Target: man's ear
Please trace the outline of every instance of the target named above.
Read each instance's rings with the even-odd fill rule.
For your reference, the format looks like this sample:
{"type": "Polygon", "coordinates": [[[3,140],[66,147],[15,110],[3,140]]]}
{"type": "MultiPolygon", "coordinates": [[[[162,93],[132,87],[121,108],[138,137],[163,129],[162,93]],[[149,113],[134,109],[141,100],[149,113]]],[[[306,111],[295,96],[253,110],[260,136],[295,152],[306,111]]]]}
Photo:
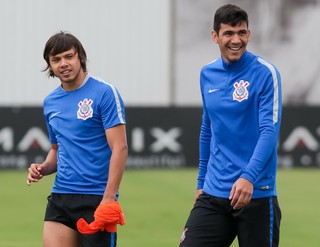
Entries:
{"type": "Polygon", "coordinates": [[[218,33],[217,35],[216,31],[212,30],[211,33],[212,40],[216,43],[218,43],[218,33]]]}
{"type": "Polygon", "coordinates": [[[252,40],[251,39],[251,32],[252,31],[248,30],[248,41],[252,40]]]}

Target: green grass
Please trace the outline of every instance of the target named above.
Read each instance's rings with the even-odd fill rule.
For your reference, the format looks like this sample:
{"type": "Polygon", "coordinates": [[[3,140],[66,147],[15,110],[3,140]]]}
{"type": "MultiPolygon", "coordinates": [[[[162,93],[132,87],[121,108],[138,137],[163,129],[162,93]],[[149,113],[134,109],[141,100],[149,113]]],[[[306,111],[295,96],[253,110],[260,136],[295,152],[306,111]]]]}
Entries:
{"type": "MultiPolygon", "coordinates": [[[[125,213],[126,225],[118,228],[118,247],[165,247],[178,246],[178,244],[182,229],[192,207],[196,181],[197,169],[186,169],[176,170],[165,169],[161,170],[127,170],[122,181],[120,202],[125,213]]],[[[0,193],[1,197],[0,210],[0,247],[42,247],[42,230],[43,216],[46,204],[46,198],[49,193],[53,180],[53,176],[47,177],[30,187],[25,186],[26,172],[12,171],[0,171],[0,193]]],[[[281,234],[280,247],[320,246],[319,230],[320,222],[320,213],[319,209],[320,199],[318,190],[320,186],[320,169],[294,169],[290,170],[278,170],[278,183],[279,201],[282,211],[281,234]]],[[[233,247],[239,246],[234,242],[233,247]]]]}

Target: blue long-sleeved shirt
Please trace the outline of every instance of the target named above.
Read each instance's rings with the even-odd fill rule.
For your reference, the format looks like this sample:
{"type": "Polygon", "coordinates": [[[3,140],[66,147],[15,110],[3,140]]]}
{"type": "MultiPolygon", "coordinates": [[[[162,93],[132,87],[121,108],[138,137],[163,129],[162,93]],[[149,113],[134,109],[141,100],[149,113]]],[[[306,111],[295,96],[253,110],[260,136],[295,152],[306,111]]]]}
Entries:
{"type": "Polygon", "coordinates": [[[217,59],[211,63],[204,66],[201,71],[200,82],[203,104],[203,115],[199,141],[200,145],[200,154],[198,180],[197,188],[211,195],[228,199],[233,184],[240,177],[247,179],[253,183],[254,187],[253,198],[258,198],[277,195],[276,188],[277,150],[277,142],[279,134],[282,108],[281,103],[281,79],[278,71],[274,66],[258,56],[246,51],[237,62],[227,63],[221,58],[217,59]]]}

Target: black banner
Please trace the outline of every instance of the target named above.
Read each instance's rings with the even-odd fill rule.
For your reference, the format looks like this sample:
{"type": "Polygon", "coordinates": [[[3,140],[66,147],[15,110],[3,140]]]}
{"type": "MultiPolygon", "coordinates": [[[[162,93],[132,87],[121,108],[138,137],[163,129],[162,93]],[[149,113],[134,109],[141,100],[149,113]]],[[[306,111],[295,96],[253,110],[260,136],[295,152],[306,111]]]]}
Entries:
{"type": "MultiPolygon", "coordinates": [[[[127,163],[127,168],[178,167],[198,166],[198,142],[201,120],[202,109],[197,107],[129,107],[126,109],[127,119],[127,133],[129,149],[129,155],[127,163]]],[[[45,158],[50,147],[41,107],[26,107],[16,108],[2,107],[0,111],[1,116],[0,127],[0,169],[25,169],[33,162],[42,162],[45,158]]],[[[320,127],[318,117],[320,113],[320,107],[284,107],[283,112],[283,119],[278,147],[279,153],[279,166],[288,168],[293,167],[320,167],[320,127]]]]}
{"type": "Polygon", "coordinates": [[[282,122],[279,145],[279,165],[282,167],[293,167],[297,166],[302,167],[320,167],[320,121],[319,117],[320,115],[320,107],[285,107],[283,110],[282,122]]]}
{"type": "MultiPolygon", "coordinates": [[[[127,121],[127,134],[129,150],[129,155],[127,163],[127,168],[173,167],[197,166],[198,162],[198,138],[201,120],[201,108],[140,108],[130,107],[126,109],[127,121]]],[[[48,139],[46,128],[41,107],[21,108],[0,108],[0,113],[2,117],[0,123],[0,169],[24,169],[34,162],[42,162],[45,158],[50,148],[50,143],[48,139]]]]}
{"type": "Polygon", "coordinates": [[[42,112],[42,108],[26,108],[0,108],[1,121],[0,122],[0,168],[25,169],[31,162],[42,162],[45,158],[50,148],[50,142],[49,142],[42,112]]]}
{"type": "Polygon", "coordinates": [[[198,144],[198,140],[201,122],[202,109],[198,108],[127,108],[127,126],[128,134],[129,156],[127,163],[127,167],[173,167],[198,166],[198,155],[199,151],[198,144]]]}

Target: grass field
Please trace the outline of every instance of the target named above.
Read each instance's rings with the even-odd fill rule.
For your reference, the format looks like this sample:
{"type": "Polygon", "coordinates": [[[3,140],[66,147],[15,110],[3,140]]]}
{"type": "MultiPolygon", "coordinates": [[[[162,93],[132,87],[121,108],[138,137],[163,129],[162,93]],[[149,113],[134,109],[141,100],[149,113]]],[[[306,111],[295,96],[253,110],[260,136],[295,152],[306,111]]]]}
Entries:
{"type": "MultiPolygon", "coordinates": [[[[197,173],[196,169],[186,169],[176,170],[165,169],[161,170],[130,170],[126,171],[121,188],[120,202],[125,213],[127,224],[118,228],[118,247],[169,247],[178,246],[181,231],[192,206],[197,173]]],[[[12,171],[0,171],[0,193],[1,197],[0,210],[0,247],[42,247],[42,222],[46,201],[46,197],[49,193],[53,180],[53,176],[47,177],[37,184],[27,187],[25,183],[26,177],[26,172],[12,171]]],[[[279,202],[282,209],[281,236],[280,247],[320,247],[320,212],[319,208],[320,200],[320,169],[293,169],[291,170],[279,170],[278,179],[279,202]]],[[[233,247],[239,246],[234,242],[233,247]]]]}

